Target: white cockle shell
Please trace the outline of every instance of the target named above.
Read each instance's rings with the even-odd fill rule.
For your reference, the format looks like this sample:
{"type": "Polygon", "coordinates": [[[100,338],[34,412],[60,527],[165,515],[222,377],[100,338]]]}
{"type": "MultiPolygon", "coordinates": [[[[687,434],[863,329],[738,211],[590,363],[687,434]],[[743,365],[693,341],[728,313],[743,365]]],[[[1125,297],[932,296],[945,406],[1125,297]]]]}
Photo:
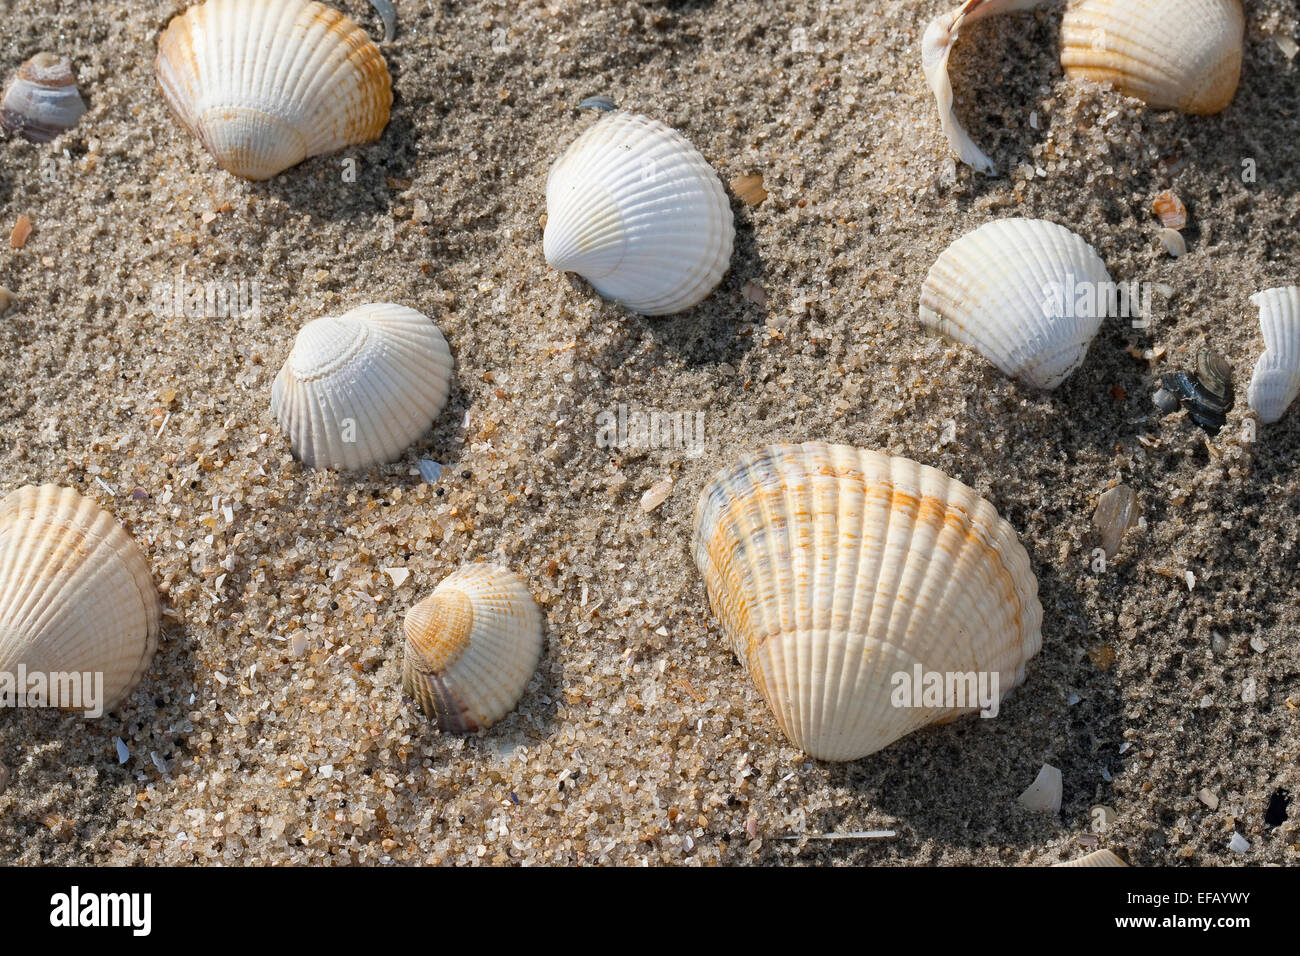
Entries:
{"type": "Polygon", "coordinates": [[[173,19],[159,39],[156,66],[159,87],[176,117],[197,136],[221,168],[249,180],[265,180],[308,158],[377,139],[387,125],[392,101],[391,81],[383,56],[362,28],[338,11],[311,0],[207,0],[173,19]]]}
{"type": "Polygon", "coordinates": [[[1279,420],[1300,392],[1300,286],[1270,288],[1251,297],[1251,301],[1259,310],[1259,321],[1265,349],[1257,361],[1247,393],[1248,404],[1259,416],[1261,423],[1270,424],[1279,420]]]}
{"type": "Polygon", "coordinates": [[[580,274],[603,296],[643,315],[664,315],[686,311],[707,297],[720,282],[730,263],[735,231],[730,203],[715,170],[682,135],[657,121],[625,111],[606,115],[581,135],[550,169],[547,185],[547,221],[544,233],[544,254],[551,268],[580,274]]]}
{"type": "Polygon", "coordinates": [[[469,564],[447,577],[431,594],[408,611],[404,621],[405,650],[402,687],[445,732],[471,733],[486,729],[515,707],[537,668],[542,649],[542,613],[525,585],[509,570],[490,564],[469,564]]]}
{"type": "Polygon", "coordinates": [[[21,487],[0,500],[0,672],[14,674],[21,664],[28,674],[102,674],[103,710],[113,710],[136,686],[153,659],[159,640],[161,605],[147,562],[140,548],[111,514],[73,489],[46,485],[21,487]]]}
{"type": "Polygon", "coordinates": [[[291,352],[272,385],[271,407],[296,456],[308,467],[358,469],[395,460],[429,428],[446,403],[450,391],[453,363],[447,342],[435,324],[420,312],[400,305],[385,303],[360,306],[342,315],[314,320],[301,329],[291,352]]]}
{"type": "Polygon", "coordinates": [[[893,699],[901,679],[910,685],[915,673],[985,673],[989,688],[996,673],[1000,697],[1024,680],[1027,661],[1040,649],[1042,611],[1029,558],[1010,525],[969,487],[915,461],[846,446],[814,442],[766,447],[718,473],[701,493],[695,513],[694,559],[705,580],[710,605],[730,643],[789,739],[813,758],[848,761],[865,756],[926,725],[948,721],[980,705],[901,706],[893,699]]]}
{"type": "Polygon", "coordinates": [[[936,261],[922,287],[919,319],[924,326],[975,349],[1006,374],[1037,388],[1053,390],[1081,365],[1105,315],[1109,313],[1115,289],[1103,261],[1082,237],[1050,221],[1017,218],[992,221],[954,242],[936,261]]]}

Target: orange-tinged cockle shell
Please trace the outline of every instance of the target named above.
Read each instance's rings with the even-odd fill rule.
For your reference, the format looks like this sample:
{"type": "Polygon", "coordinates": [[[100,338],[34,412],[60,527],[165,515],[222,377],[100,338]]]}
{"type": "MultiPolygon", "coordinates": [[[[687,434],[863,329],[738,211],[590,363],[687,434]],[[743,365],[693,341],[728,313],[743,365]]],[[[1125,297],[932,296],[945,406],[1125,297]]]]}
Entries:
{"type": "Polygon", "coordinates": [[[409,610],[404,621],[405,650],[403,687],[444,732],[471,733],[488,728],[516,706],[537,666],[542,647],[541,612],[526,587],[512,572],[491,564],[471,564],[459,569],[441,583],[434,592],[409,610]]]}
{"type": "Polygon", "coordinates": [[[701,493],[695,516],[694,557],[705,581],[710,604],[731,644],[790,741],[812,756],[830,761],[862,758],[926,724],[945,722],[978,708],[946,700],[941,707],[901,703],[894,692],[915,673],[984,674],[1002,696],[1024,680],[1026,663],[1040,649],[1042,611],[1028,557],[1010,525],[970,488],[917,462],[847,446],[811,443],[765,447],[717,474],[701,493]]]}
{"type": "Polygon", "coordinates": [[[22,487],[0,500],[0,673],[15,674],[21,664],[28,674],[102,674],[103,710],[112,710],[137,685],[157,650],[161,610],[158,595],[144,554],[115,518],[93,501],[72,489],[47,485],[22,487]]]}
{"type": "Polygon", "coordinates": [[[156,66],[159,87],[176,117],[195,134],[223,169],[249,180],[266,180],[305,159],[377,139],[387,125],[392,101],[391,80],[383,56],[362,28],[338,11],[311,0],[207,0],[172,20],[159,39],[156,66]]]}

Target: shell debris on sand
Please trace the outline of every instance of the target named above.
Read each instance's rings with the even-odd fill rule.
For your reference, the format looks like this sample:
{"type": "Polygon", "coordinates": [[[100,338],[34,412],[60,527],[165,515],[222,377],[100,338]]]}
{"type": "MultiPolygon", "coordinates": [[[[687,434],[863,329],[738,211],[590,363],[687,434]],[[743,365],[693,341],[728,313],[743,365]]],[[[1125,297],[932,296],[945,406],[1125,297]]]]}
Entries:
{"type": "Polygon", "coordinates": [[[982,706],[974,700],[895,701],[896,675],[915,672],[996,672],[1001,696],[1024,681],[1027,662],[1040,650],[1042,610],[1028,556],[1011,527],[970,488],[916,462],[841,445],[808,444],[768,446],[718,473],[700,494],[694,522],[693,552],[715,616],[786,736],[809,755],[822,760],[853,760],[867,755],[924,726],[951,721],[982,706]]]}
{"type": "Polygon", "coordinates": [[[391,79],[382,54],[361,28],[340,12],[312,0],[206,0],[174,18],[159,38],[156,65],[158,86],[176,118],[197,137],[222,169],[252,181],[266,180],[308,158],[376,140],[387,127],[392,100],[391,79]]]}
{"type": "Polygon", "coordinates": [[[1251,301],[1259,310],[1259,323],[1265,348],[1256,363],[1248,389],[1247,398],[1249,406],[1258,414],[1262,424],[1271,424],[1279,420],[1300,393],[1300,285],[1269,289],[1252,296],[1251,301]]]}
{"type": "Polygon", "coordinates": [[[1110,849],[1101,849],[1069,861],[1053,864],[1053,867],[1060,868],[1076,867],[1085,868],[1112,867],[1128,867],[1126,863],[1110,849]]]}
{"type": "Polygon", "coordinates": [[[1060,769],[1044,763],[1035,779],[1017,799],[1018,803],[1032,811],[1050,813],[1059,813],[1062,799],[1062,775],[1060,769]]]}

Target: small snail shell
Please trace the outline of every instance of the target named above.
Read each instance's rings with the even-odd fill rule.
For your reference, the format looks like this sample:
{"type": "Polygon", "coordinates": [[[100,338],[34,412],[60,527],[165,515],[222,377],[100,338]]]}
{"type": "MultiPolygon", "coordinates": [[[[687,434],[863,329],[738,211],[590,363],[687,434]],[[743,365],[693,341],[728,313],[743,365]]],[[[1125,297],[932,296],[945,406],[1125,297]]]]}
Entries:
{"type": "Polygon", "coordinates": [[[85,111],[86,107],[76,87],[76,79],[68,58],[42,51],[27,61],[17,70],[0,102],[0,125],[32,142],[47,142],[74,125],[85,111]]]}
{"type": "Polygon", "coordinates": [[[416,310],[394,304],[369,304],[354,309],[341,316],[313,320],[300,331],[291,352],[272,385],[271,407],[298,458],[310,468],[360,469],[394,460],[428,430],[446,403],[450,390],[453,362],[446,340],[432,321],[416,310]]]}
{"type": "Polygon", "coordinates": [[[547,222],[544,234],[544,256],[552,269],[579,273],[603,296],[643,315],[656,316],[683,312],[705,299],[720,282],[730,263],[734,240],[734,223],[729,201],[716,173],[700,153],[675,130],[646,117],[620,111],[607,114],[582,134],[554,164],[547,181],[547,222]]]}
{"type": "Polygon", "coordinates": [[[1104,263],[1084,239],[1062,226],[1044,220],[1006,219],[990,222],[957,240],[943,253],[928,274],[921,291],[920,320],[924,326],[974,348],[1005,373],[1039,389],[1055,389],[1082,364],[1109,305],[1110,278],[1104,263]]]}
{"type": "Polygon", "coordinates": [[[338,11],[311,0],[207,0],[173,19],[159,39],[156,68],[159,87],[177,119],[197,136],[221,168],[249,180],[266,180],[307,158],[378,139],[388,122],[392,98],[390,77],[381,52],[359,26],[338,11]]]}
{"type": "Polygon", "coordinates": [[[0,672],[13,673],[20,664],[30,673],[85,672],[102,674],[105,711],[115,708],[134,688],[153,659],[158,643],[161,608],[145,555],[114,517],[92,500],[71,489],[45,485],[21,487],[0,501],[0,672]]]}
{"type": "Polygon", "coordinates": [[[1279,420],[1300,393],[1300,287],[1290,286],[1270,289],[1252,296],[1251,302],[1259,308],[1259,321],[1265,349],[1257,361],[1247,393],[1248,404],[1259,416],[1261,423],[1270,424],[1279,420]]]}
{"type": "Polygon", "coordinates": [[[470,564],[459,569],[441,583],[434,592],[409,610],[404,621],[405,649],[403,687],[444,732],[469,733],[488,728],[516,706],[537,666],[542,647],[541,611],[522,582],[509,570],[490,564],[470,564]]]}
{"type": "Polygon", "coordinates": [[[719,473],[702,490],[695,513],[693,551],[715,616],[786,736],[809,755],[822,760],[855,760],[925,726],[949,721],[981,705],[950,700],[938,706],[900,705],[893,699],[900,673],[910,680],[915,669],[944,674],[982,672],[990,688],[995,671],[1002,696],[1024,680],[1027,662],[1040,650],[1042,611],[1029,558],[1011,526],[968,486],[913,461],[846,446],[813,442],[765,447],[719,473]]]}

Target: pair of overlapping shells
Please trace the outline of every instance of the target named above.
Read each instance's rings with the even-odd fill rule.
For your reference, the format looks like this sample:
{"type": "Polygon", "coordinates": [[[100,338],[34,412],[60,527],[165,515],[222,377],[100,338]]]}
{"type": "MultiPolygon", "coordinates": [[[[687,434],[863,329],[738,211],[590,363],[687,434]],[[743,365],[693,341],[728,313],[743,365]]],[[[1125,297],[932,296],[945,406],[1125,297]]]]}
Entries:
{"type": "Polygon", "coordinates": [[[544,232],[544,257],[552,268],[582,275],[602,296],[646,316],[680,313],[698,304],[716,288],[730,264],[735,234],[732,210],[718,175],[700,153],[679,133],[654,119],[618,110],[604,116],[578,137],[552,166],[547,181],[547,220],[544,232]]]}
{"type": "Polygon", "coordinates": [[[20,665],[29,674],[101,674],[104,710],[115,708],[137,684],[153,659],[158,643],[161,607],[144,553],[113,516],[96,503],[71,489],[45,485],[21,487],[0,500],[0,673],[16,674],[20,665]]]}
{"type": "Polygon", "coordinates": [[[996,673],[1002,696],[1025,679],[1027,663],[1041,647],[1042,610],[1028,556],[1010,525],[972,489],[931,467],[868,450],[816,442],[765,447],[723,470],[703,489],[695,512],[693,550],[714,614],[787,738],[809,755],[823,760],[851,760],[865,756],[922,727],[955,719],[973,707],[896,706],[892,695],[902,674],[910,682],[918,664],[924,673],[996,673]]]}
{"type": "Polygon", "coordinates": [[[378,139],[388,122],[392,98],[391,80],[383,56],[362,28],[338,11],[312,0],[207,0],[173,19],[159,39],[156,66],[158,84],[173,113],[201,142],[222,169],[250,180],[266,180],[305,159],[378,139]]]}
{"type": "Polygon", "coordinates": [[[1006,374],[1039,389],[1054,390],[1081,365],[1110,308],[1111,280],[1105,264],[1086,240],[1070,230],[1051,221],[1017,218],[992,221],[955,241],[936,261],[922,285],[919,320],[925,327],[975,349],[1006,374]]]}
{"type": "Polygon", "coordinates": [[[317,319],[304,326],[272,385],[271,408],[297,457],[310,468],[361,469],[395,460],[428,430],[447,402],[454,363],[446,340],[435,324],[422,313],[396,303],[362,305],[340,316],[317,319]]]}
{"type": "Polygon", "coordinates": [[[486,562],[464,566],[445,579],[429,596],[412,607],[404,618],[403,689],[444,732],[471,733],[487,729],[516,706],[537,667],[542,648],[542,614],[523,582],[509,570],[486,562]]]}
{"type": "Polygon", "coordinates": [[[1278,421],[1300,392],[1300,286],[1288,286],[1270,289],[1252,296],[1251,301],[1259,309],[1259,322],[1265,349],[1257,361],[1247,393],[1248,404],[1258,415],[1263,425],[1278,421]]]}
{"type": "Polygon", "coordinates": [[[40,52],[22,64],[11,79],[0,102],[0,125],[32,142],[47,142],[66,130],[73,127],[87,109],[77,88],[75,75],[69,59],[50,52],[40,52]]]}
{"type": "MultiPolygon", "coordinates": [[[[1067,77],[1099,82],[1157,108],[1206,115],[1224,110],[1235,96],[1241,72],[1245,18],[1240,0],[1070,0],[1063,19],[1060,58],[1067,77]]],[[[1049,0],[969,0],[931,22],[922,41],[923,68],[938,104],[942,126],[955,152],[966,163],[991,174],[994,163],[974,144],[953,114],[953,93],[947,70],[948,57],[963,25],[997,14],[1042,6],[1049,0]]]]}

